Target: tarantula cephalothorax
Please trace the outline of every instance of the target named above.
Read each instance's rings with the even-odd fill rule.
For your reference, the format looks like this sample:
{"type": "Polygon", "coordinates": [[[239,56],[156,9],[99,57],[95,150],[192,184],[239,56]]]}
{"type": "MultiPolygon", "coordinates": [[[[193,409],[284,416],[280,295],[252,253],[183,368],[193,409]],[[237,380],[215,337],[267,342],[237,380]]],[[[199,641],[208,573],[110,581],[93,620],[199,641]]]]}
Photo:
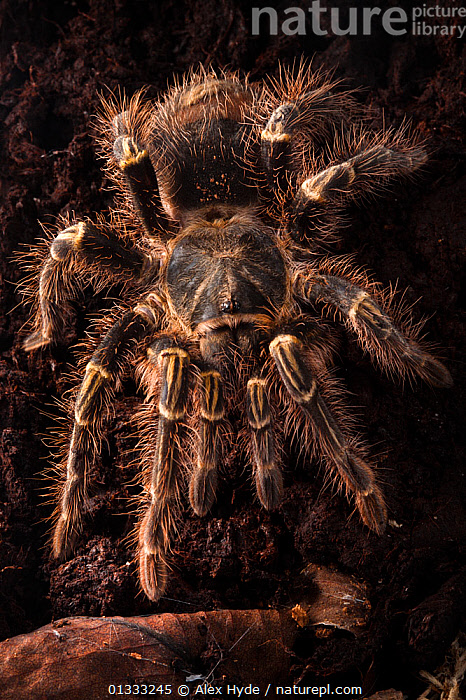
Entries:
{"type": "Polygon", "coordinates": [[[64,463],[53,543],[55,557],[68,558],[76,541],[88,499],[89,466],[98,451],[105,417],[118,383],[135,359],[145,392],[148,419],[143,423],[144,499],[139,528],[138,546],[141,584],[149,598],[156,601],[166,588],[168,551],[174,534],[179,487],[187,470],[191,506],[203,516],[213,504],[223,451],[231,433],[227,420],[233,414],[244,417],[237,432],[251,465],[258,497],[267,510],[278,506],[282,493],[279,436],[296,433],[308,455],[316,453],[354,502],[365,524],[380,534],[386,523],[386,507],[364,444],[356,437],[339,388],[328,368],[335,348],[325,323],[315,313],[316,306],[337,313],[365,350],[389,373],[421,377],[434,386],[451,385],[449,372],[417,343],[414,329],[386,312],[391,300],[364,273],[351,269],[351,261],[331,258],[317,245],[336,231],[344,204],[382,189],[390,178],[409,174],[425,162],[425,154],[402,130],[373,133],[363,126],[352,98],[303,63],[295,75],[282,69],[278,80],[255,86],[231,74],[219,76],[201,70],[185,79],[158,104],[145,103],[140,95],[121,105],[106,104],[100,132],[110,172],[121,190],[121,202],[110,223],[74,222],[55,236],[44,255],[35,288],[28,286],[36,298],[35,330],[24,342],[28,351],[60,340],[69,317],[69,305],[80,285],[121,283],[125,297],[87,364],[76,400],[68,456],[64,463]]]}

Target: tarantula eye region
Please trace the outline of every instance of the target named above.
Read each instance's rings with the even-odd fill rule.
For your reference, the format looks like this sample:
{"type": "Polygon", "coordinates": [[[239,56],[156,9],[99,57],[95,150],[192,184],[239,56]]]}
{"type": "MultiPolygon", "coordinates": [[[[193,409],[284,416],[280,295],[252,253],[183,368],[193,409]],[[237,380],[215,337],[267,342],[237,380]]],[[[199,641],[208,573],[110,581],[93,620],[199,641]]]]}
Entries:
{"type": "Polygon", "coordinates": [[[220,305],[220,310],[224,313],[233,313],[240,310],[241,306],[239,302],[235,299],[230,299],[223,301],[220,305]]]}

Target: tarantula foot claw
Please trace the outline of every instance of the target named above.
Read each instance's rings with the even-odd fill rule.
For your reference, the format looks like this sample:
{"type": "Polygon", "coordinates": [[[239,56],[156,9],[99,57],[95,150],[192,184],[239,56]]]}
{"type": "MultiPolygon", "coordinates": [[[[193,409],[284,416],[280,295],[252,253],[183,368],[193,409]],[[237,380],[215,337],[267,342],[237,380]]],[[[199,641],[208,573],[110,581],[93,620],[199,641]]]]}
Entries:
{"type": "Polygon", "coordinates": [[[39,330],[29,335],[24,341],[23,344],[23,349],[28,352],[29,352],[45,347],[51,343],[51,338],[44,336],[41,330],[39,330]]]}
{"type": "Polygon", "coordinates": [[[420,368],[421,377],[427,382],[433,386],[440,388],[451,388],[454,382],[450,373],[446,367],[439,361],[429,355],[425,355],[423,363],[420,368]]]}
{"type": "Polygon", "coordinates": [[[69,559],[75,547],[80,531],[75,527],[71,527],[68,521],[61,516],[56,525],[53,536],[52,545],[52,555],[54,559],[61,563],[69,559]]]}
{"type": "Polygon", "coordinates": [[[199,516],[204,516],[209,512],[215,500],[217,485],[217,474],[216,470],[211,470],[199,469],[192,474],[189,491],[189,496],[191,505],[195,513],[199,516]]]}
{"type": "Polygon", "coordinates": [[[267,510],[273,510],[279,506],[281,502],[283,493],[283,478],[279,469],[269,469],[261,471],[260,475],[256,475],[256,488],[259,499],[263,507],[267,510]]]}
{"type": "Polygon", "coordinates": [[[356,495],[356,504],[361,517],[366,526],[380,535],[385,531],[387,520],[387,512],[384,499],[382,493],[378,487],[373,487],[369,492],[356,495]]]}
{"type": "Polygon", "coordinates": [[[148,598],[154,602],[158,601],[165,591],[167,583],[168,573],[168,568],[166,562],[163,557],[158,554],[151,552],[147,552],[144,548],[140,554],[139,564],[140,576],[140,581],[143,589],[148,598]]]}

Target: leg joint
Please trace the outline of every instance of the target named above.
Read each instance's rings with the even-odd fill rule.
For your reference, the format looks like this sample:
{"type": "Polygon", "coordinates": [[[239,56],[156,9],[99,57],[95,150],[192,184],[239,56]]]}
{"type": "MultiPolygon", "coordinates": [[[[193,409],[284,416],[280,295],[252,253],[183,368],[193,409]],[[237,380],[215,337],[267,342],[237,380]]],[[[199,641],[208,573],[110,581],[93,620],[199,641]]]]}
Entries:
{"type": "Polygon", "coordinates": [[[114,153],[119,163],[120,168],[124,170],[129,167],[134,166],[149,158],[148,153],[146,149],[141,149],[132,137],[127,135],[125,136],[119,136],[114,143],[114,153]]]}
{"type": "Polygon", "coordinates": [[[225,411],[224,404],[222,379],[218,371],[211,371],[201,372],[201,407],[201,415],[204,420],[211,422],[223,419],[225,411]]]}
{"type": "Polygon", "coordinates": [[[102,402],[102,393],[108,386],[112,375],[100,365],[91,361],[87,364],[85,375],[76,401],[75,410],[75,420],[78,425],[83,425],[94,424],[98,417],[98,409],[102,402]]]}
{"type": "Polygon", "coordinates": [[[190,361],[188,353],[181,348],[175,346],[166,348],[159,353],[158,360],[162,375],[162,382],[159,403],[159,413],[168,420],[179,421],[185,416],[187,392],[188,372],[190,361]]]}
{"type": "Polygon", "coordinates": [[[292,398],[297,402],[301,404],[308,403],[314,399],[317,393],[317,384],[306,365],[304,357],[305,353],[305,348],[302,342],[296,337],[292,335],[278,335],[270,344],[269,348],[281,378],[292,398]]]}
{"type": "Polygon", "coordinates": [[[79,222],[58,234],[51,244],[50,254],[53,259],[57,261],[64,261],[70,253],[79,249],[85,236],[86,230],[86,224],[83,222],[79,222]]]}
{"type": "Polygon", "coordinates": [[[255,430],[259,430],[265,428],[271,424],[271,417],[270,408],[267,395],[266,386],[266,380],[258,378],[253,378],[248,381],[247,388],[247,416],[250,426],[255,430]]]}

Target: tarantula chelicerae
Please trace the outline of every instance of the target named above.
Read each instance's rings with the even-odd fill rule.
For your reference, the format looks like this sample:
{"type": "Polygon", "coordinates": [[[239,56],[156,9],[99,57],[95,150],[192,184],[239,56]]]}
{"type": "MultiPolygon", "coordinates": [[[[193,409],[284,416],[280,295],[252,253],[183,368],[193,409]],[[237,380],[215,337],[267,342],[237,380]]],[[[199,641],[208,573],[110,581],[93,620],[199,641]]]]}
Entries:
{"type": "Polygon", "coordinates": [[[174,534],[179,485],[187,470],[191,505],[199,516],[207,513],[215,500],[218,472],[232,431],[227,422],[232,413],[243,418],[237,433],[250,462],[259,500],[267,510],[279,505],[283,490],[279,444],[283,435],[295,433],[309,456],[315,452],[355,503],[365,525],[381,534],[387,519],[385,502],[363,443],[357,438],[341,398],[343,392],[329,372],[334,346],[331,334],[315,308],[336,312],[368,353],[391,374],[419,376],[436,387],[452,384],[448,370],[421,347],[410,324],[393,321],[386,309],[391,300],[364,273],[352,269],[350,259],[330,258],[319,245],[337,230],[345,204],[384,188],[390,178],[409,175],[425,162],[425,152],[402,131],[369,132],[348,93],[339,93],[325,75],[313,75],[304,63],[295,75],[282,69],[278,80],[255,86],[230,73],[219,77],[199,70],[174,88],[162,102],[153,105],[138,96],[120,105],[106,103],[100,132],[110,171],[122,192],[120,205],[109,224],[87,220],[70,224],[51,241],[37,277],[35,329],[23,344],[28,351],[59,341],[69,318],[70,302],[84,281],[100,287],[121,282],[125,298],[89,360],[74,406],[74,419],[53,538],[54,556],[64,559],[72,552],[88,499],[89,465],[99,450],[104,418],[120,380],[134,360],[147,397],[143,439],[145,501],[140,520],[138,544],[141,585],[149,598],[156,601],[166,588],[168,551],[174,534]]]}

